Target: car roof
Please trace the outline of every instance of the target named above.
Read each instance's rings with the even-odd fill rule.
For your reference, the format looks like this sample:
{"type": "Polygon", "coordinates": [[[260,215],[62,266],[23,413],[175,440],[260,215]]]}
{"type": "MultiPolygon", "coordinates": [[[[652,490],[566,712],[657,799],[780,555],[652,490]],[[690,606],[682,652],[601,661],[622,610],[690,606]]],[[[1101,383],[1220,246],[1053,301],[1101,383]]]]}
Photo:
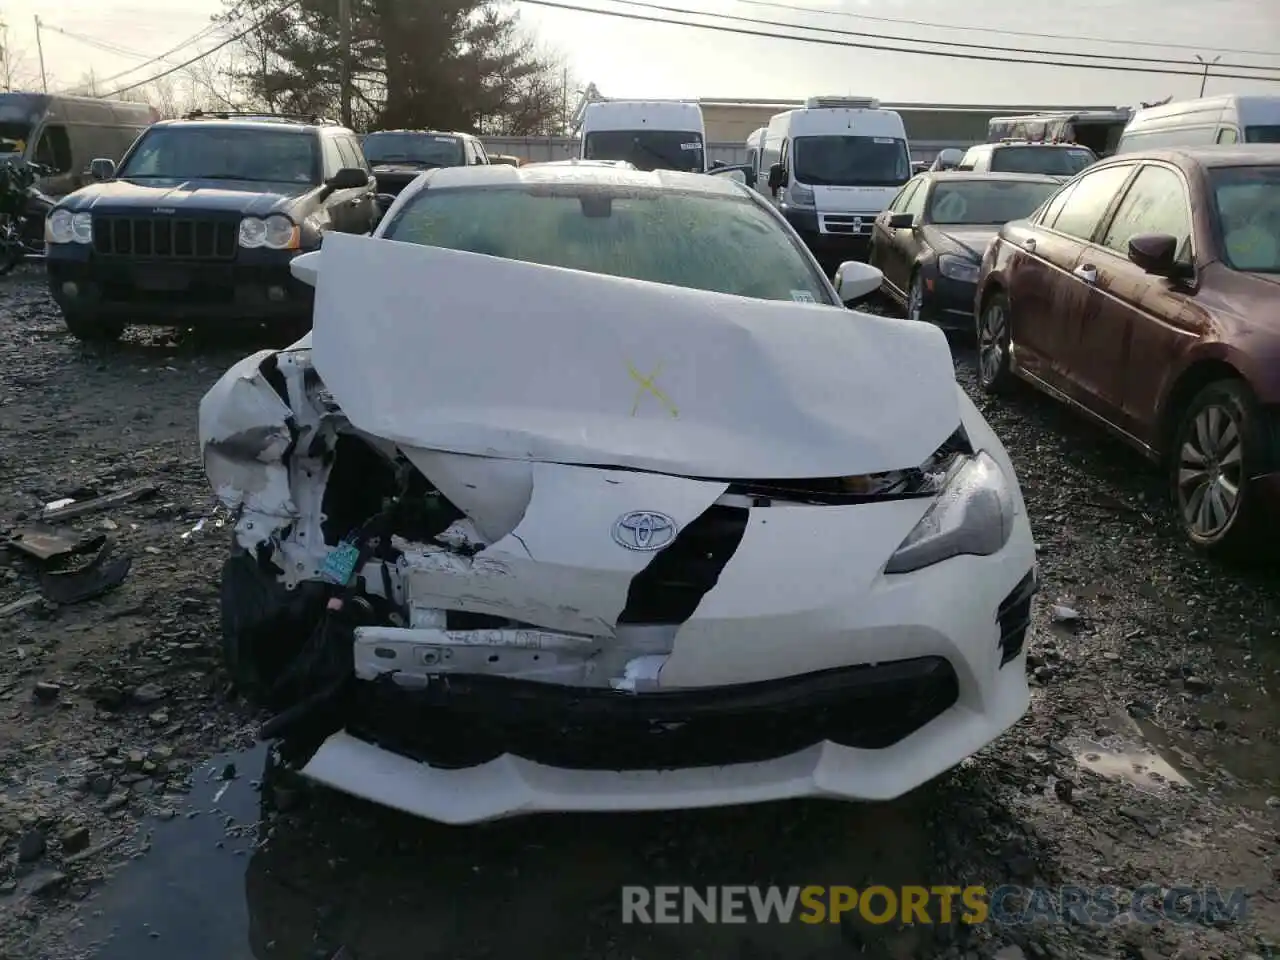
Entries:
{"type": "Polygon", "coordinates": [[[408,129],[398,128],[370,131],[364,135],[368,137],[383,134],[438,136],[445,136],[469,139],[475,139],[473,135],[455,131],[443,131],[423,129],[408,129]]]}
{"type": "Polygon", "coordinates": [[[518,167],[499,165],[478,165],[438,168],[427,172],[426,188],[502,186],[525,183],[546,183],[591,185],[596,184],[619,187],[662,188],[712,196],[742,198],[744,187],[729,178],[666,170],[642,171],[620,167],[589,164],[535,164],[518,167]]]}
{"type": "Polygon", "coordinates": [[[1126,151],[1109,159],[1117,161],[1158,159],[1174,162],[1189,161],[1204,167],[1254,166],[1280,164],[1280,144],[1242,144],[1238,145],[1213,145],[1209,146],[1126,151]]]}
{"type": "Polygon", "coordinates": [[[347,128],[325,123],[312,123],[304,121],[287,119],[253,118],[184,118],[157,121],[154,127],[190,127],[220,129],[244,129],[248,128],[277,131],[283,130],[304,133],[309,133],[323,130],[347,133],[351,132],[347,128]]]}
{"type": "Polygon", "coordinates": [[[1061,183],[1060,176],[1033,173],[945,170],[947,171],[929,171],[921,175],[940,181],[989,180],[1015,181],[1039,183],[1061,183]]]}

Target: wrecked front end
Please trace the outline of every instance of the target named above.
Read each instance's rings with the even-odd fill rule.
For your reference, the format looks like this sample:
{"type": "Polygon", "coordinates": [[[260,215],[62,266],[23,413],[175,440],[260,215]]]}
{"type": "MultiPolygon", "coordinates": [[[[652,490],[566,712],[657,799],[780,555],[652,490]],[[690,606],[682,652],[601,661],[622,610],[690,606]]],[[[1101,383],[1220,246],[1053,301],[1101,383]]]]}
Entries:
{"type": "MultiPolygon", "coordinates": [[[[614,430],[563,429],[550,418],[564,377],[493,387],[484,409],[467,393],[483,373],[461,360],[428,371],[429,323],[401,329],[397,352],[374,352],[383,303],[353,324],[350,303],[334,303],[334,317],[317,314],[314,345],[248,357],[230,370],[201,403],[201,441],[210,483],[238,519],[222,585],[227,660],[242,688],[276,711],[263,736],[282,738],[305,774],[350,792],[437,820],[469,822],[536,810],[635,809],[715,805],[806,795],[892,797],[945,770],[1014,722],[1027,705],[1022,648],[1034,585],[1030,533],[1008,460],[975,411],[958,400],[948,355],[921,354],[946,377],[942,390],[923,391],[916,421],[934,440],[845,459],[860,471],[804,478],[768,470],[774,430],[808,433],[817,434],[815,407],[791,393],[791,424],[754,420],[740,436],[730,435],[720,393],[689,397],[680,420],[665,409],[633,417],[629,401],[614,430]],[[729,471],[714,471],[681,446],[681,429],[715,438],[729,471]],[[870,463],[875,457],[910,457],[908,466],[870,463]],[[485,448],[458,451],[453,436],[485,448]],[[677,458],[689,469],[666,473],[677,458]]],[[[432,251],[415,271],[506,270],[487,257],[432,251]]],[[[596,307],[672,295],[593,277],[596,307]]],[[[762,344],[737,332],[742,371],[762,344]]],[[[606,390],[596,389],[596,414],[614,406],[606,390]]],[[[816,446],[808,467],[831,465],[816,446]]],[[[473,302],[471,316],[498,315],[473,302]]]]}

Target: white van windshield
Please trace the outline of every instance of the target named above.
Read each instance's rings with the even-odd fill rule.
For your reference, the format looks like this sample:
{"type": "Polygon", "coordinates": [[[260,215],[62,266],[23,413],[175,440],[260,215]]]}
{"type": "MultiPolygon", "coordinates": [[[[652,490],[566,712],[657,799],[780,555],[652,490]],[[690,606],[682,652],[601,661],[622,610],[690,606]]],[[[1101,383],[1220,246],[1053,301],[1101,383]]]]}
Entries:
{"type": "Polygon", "coordinates": [[[649,171],[661,169],[695,172],[702,172],[705,168],[703,156],[704,143],[701,134],[696,132],[651,129],[647,130],[613,130],[588,132],[584,139],[584,159],[629,161],[639,170],[649,171]]]}
{"type": "Polygon", "coordinates": [[[845,185],[896,186],[905,183],[912,174],[907,146],[904,140],[888,137],[836,135],[798,137],[794,141],[794,177],[797,182],[812,185],[845,185]]]}

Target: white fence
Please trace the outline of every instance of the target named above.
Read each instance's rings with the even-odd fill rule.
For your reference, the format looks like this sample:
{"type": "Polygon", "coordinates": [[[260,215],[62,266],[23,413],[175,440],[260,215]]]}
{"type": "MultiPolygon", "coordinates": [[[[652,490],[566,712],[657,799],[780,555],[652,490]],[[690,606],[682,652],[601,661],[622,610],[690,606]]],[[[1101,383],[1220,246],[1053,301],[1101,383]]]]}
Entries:
{"type": "MultiPolygon", "coordinates": [[[[578,155],[580,142],[578,138],[556,137],[483,137],[482,141],[489,153],[515,156],[527,161],[545,161],[569,159],[578,155]]],[[[723,142],[713,142],[708,144],[709,159],[731,165],[746,162],[746,150],[743,144],[723,142]]],[[[918,161],[932,160],[940,150],[952,147],[963,148],[969,146],[971,142],[935,141],[911,141],[912,159],[918,161]]]]}

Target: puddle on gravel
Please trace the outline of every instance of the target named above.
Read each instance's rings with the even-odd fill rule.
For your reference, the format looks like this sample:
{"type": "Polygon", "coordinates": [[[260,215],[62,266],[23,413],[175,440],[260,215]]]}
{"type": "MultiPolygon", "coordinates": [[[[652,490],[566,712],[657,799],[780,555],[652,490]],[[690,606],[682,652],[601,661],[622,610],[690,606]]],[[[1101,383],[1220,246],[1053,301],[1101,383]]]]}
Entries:
{"type": "Polygon", "coordinates": [[[241,753],[221,755],[198,767],[192,777],[192,789],[174,821],[145,823],[154,832],[152,851],[122,869],[119,882],[109,883],[86,907],[87,916],[77,936],[82,948],[93,950],[94,960],[171,960],[179,955],[184,960],[255,960],[243,934],[250,921],[244,895],[244,877],[259,834],[260,805],[257,784],[266,762],[267,747],[262,745],[241,753]]]}
{"type": "Polygon", "coordinates": [[[1080,766],[1106,778],[1126,782],[1142,792],[1157,794],[1168,793],[1173,787],[1190,787],[1191,783],[1182,773],[1153,750],[1136,744],[1120,742],[1107,744],[1085,739],[1074,739],[1065,744],[1073,753],[1080,766]]]}
{"type": "Polygon", "coordinates": [[[243,754],[218,757],[201,767],[188,800],[198,815],[155,824],[150,852],[125,866],[80,907],[74,946],[98,960],[326,960],[336,956],[380,960],[435,956],[460,960],[525,955],[536,941],[539,955],[571,957],[616,955],[645,960],[682,956],[803,956],[810,960],[844,960],[859,941],[881,960],[920,955],[922,928],[869,927],[852,934],[843,924],[627,924],[621,918],[621,888],[626,885],[824,884],[887,885],[951,882],[937,875],[930,823],[939,816],[936,794],[924,788],[891,804],[862,805],[812,801],[657,814],[536,816],[459,829],[422,821],[318,788],[307,788],[276,769],[267,769],[267,749],[261,747],[243,754]],[[286,792],[294,794],[287,813],[263,813],[286,792]],[[229,783],[216,779],[228,762],[236,764],[237,777],[229,783]]]}

